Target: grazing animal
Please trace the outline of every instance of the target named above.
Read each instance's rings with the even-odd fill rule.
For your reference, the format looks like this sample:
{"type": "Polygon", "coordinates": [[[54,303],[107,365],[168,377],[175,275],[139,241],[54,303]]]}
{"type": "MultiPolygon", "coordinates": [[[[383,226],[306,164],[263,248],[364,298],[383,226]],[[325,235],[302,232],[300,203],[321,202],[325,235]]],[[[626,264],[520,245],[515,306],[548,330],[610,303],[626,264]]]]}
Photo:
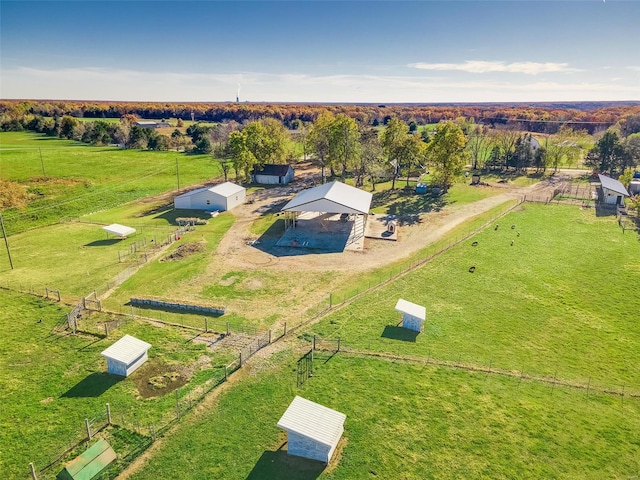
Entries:
{"type": "Polygon", "coordinates": [[[515,245],[514,244],[514,240],[511,241],[511,246],[515,245]]]}
{"type": "Polygon", "coordinates": [[[495,229],[494,227],[494,231],[498,231],[497,230],[499,226],[499,224],[496,224],[495,229]]]}

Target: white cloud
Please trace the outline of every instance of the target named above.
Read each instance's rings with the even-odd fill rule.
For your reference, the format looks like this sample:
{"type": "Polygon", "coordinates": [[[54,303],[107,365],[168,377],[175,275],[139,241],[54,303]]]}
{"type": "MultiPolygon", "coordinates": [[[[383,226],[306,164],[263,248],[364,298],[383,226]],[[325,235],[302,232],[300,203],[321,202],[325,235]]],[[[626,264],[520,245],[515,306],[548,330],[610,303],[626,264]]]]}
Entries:
{"type": "Polygon", "coordinates": [[[477,78],[472,81],[464,81],[456,79],[406,75],[313,75],[296,72],[277,74],[254,72],[243,72],[224,74],[213,73],[207,74],[180,72],[151,72],[89,68],[59,69],[50,70],[27,68],[1,70],[2,98],[144,101],[195,102],[234,101],[239,83],[243,86],[240,101],[287,102],[358,102],[393,103],[472,102],[502,102],[632,100],[640,100],[640,87],[631,74],[615,83],[589,82],[576,83],[542,82],[508,82],[477,78]]]}
{"type": "Polygon", "coordinates": [[[541,73],[558,72],[574,72],[579,70],[569,67],[567,63],[554,63],[548,62],[544,63],[532,62],[519,62],[507,63],[503,61],[466,61],[462,63],[421,63],[423,62],[409,64],[408,67],[425,70],[446,71],[461,71],[473,73],[505,72],[512,73],[520,73],[532,75],[536,75],[541,73]]]}
{"type": "Polygon", "coordinates": [[[640,72],[640,66],[627,66],[626,68],[630,70],[640,72]]]}

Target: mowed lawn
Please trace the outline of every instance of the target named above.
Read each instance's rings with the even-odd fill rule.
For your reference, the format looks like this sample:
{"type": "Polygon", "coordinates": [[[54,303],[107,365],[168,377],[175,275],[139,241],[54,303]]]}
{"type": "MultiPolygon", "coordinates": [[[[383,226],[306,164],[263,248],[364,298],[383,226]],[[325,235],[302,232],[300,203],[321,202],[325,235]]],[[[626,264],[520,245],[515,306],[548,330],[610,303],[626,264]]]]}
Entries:
{"type": "MultiPolygon", "coordinates": [[[[59,452],[83,431],[85,418],[93,418],[105,412],[105,403],[110,403],[115,423],[121,423],[121,419],[147,426],[175,413],[175,392],[151,398],[140,398],[138,383],[145,377],[147,368],[157,368],[161,371],[190,371],[191,382],[180,389],[180,397],[207,380],[221,374],[222,368],[229,360],[228,354],[217,354],[207,350],[206,346],[188,341],[194,336],[179,330],[160,328],[137,322],[129,322],[114,330],[108,339],[90,335],[61,335],[52,333],[53,327],[65,319],[68,308],[31,296],[12,293],[0,289],[0,326],[3,337],[0,348],[0,441],[2,478],[27,478],[29,462],[34,462],[38,469],[43,468],[54,453],[59,452]],[[152,344],[149,362],[127,379],[106,374],[106,360],[99,354],[126,333],[152,344]]],[[[100,321],[109,320],[104,315],[100,321]]]]}
{"type": "MultiPolygon", "coordinates": [[[[148,209],[150,205],[138,205],[119,208],[83,218],[84,222],[71,222],[34,229],[10,236],[10,243],[14,269],[10,269],[7,255],[0,255],[1,286],[30,291],[44,292],[44,288],[59,289],[66,298],[87,295],[94,290],[104,294],[107,284],[128,267],[134,265],[135,257],[139,263],[142,253],[154,254],[153,244],[165,241],[178,227],[175,220],[177,216],[194,214],[188,211],[177,212],[170,208],[148,214],[140,213],[144,208],[148,209]],[[122,223],[138,229],[135,234],[123,240],[108,236],[101,226],[113,222],[122,223]],[[144,241],[148,248],[135,256],[127,256],[135,248],[140,249],[144,241]]],[[[222,236],[233,222],[233,217],[224,214],[204,225],[198,226],[196,230],[182,235],[181,240],[169,248],[163,257],[185,243],[198,242],[214,250],[222,236]]],[[[185,271],[185,264],[199,260],[203,255],[195,255],[184,262],[166,262],[160,276],[171,271],[185,271]]],[[[154,282],[175,281],[175,277],[153,278],[154,282]]]]}
{"type": "Polygon", "coordinates": [[[283,366],[250,377],[221,397],[215,409],[186,421],[132,478],[138,480],[165,478],[198,479],[371,479],[458,479],[462,478],[521,479],[559,478],[572,479],[632,478],[640,472],[640,402],[636,399],[621,403],[618,397],[592,394],[588,397],[580,391],[496,376],[468,373],[460,370],[353,357],[339,353],[325,363],[326,357],[317,360],[314,376],[296,389],[296,363],[282,351],[277,357],[283,366]],[[326,470],[322,464],[288,457],[285,451],[286,435],[275,425],[296,394],[347,414],[343,445],[336,462],[326,470]]]}
{"type": "Polygon", "coordinates": [[[481,365],[514,371],[560,378],[586,384],[590,381],[604,387],[640,392],[640,323],[637,318],[640,307],[640,243],[636,232],[620,230],[614,217],[597,217],[594,209],[582,210],[576,207],[524,204],[522,208],[499,220],[497,229],[493,226],[397,281],[329,315],[313,329],[321,337],[340,337],[347,347],[481,365]],[[427,314],[423,332],[414,337],[398,327],[401,318],[394,308],[399,297],[426,307],[427,314]]]}
{"type": "Polygon", "coordinates": [[[30,198],[27,207],[21,210],[12,209],[3,212],[5,225],[9,234],[60,220],[70,216],[76,217],[85,214],[114,207],[126,202],[172,190],[198,183],[214,180],[221,175],[219,164],[209,155],[190,155],[174,152],[157,152],[120,149],[116,147],[97,147],[29,132],[0,132],[0,175],[2,179],[18,182],[27,188],[30,198]]]}

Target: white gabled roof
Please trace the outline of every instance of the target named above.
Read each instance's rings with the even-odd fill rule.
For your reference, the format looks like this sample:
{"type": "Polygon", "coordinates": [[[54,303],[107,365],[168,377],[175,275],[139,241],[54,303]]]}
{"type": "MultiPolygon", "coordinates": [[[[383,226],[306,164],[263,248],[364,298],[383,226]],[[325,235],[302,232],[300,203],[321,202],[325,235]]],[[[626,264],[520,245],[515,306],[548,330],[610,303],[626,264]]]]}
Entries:
{"type": "Polygon", "coordinates": [[[276,425],[286,431],[291,431],[323,444],[331,446],[335,445],[341,436],[346,415],[329,408],[303,398],[296,396],[276,425]]]}
{"type": "Polygon", "coordinates": [[[209,191],[216,194],[220,195],[226,198],[241,192],[245,190],[245,188],[231,182],[224,182],[226,183],[219,184],[212,187],[206,187],[200,188],[187,192],[174,198],[183,198],[191,196],[205,191],[209,191]]]}
{"type": "Polygon", "coordinates": [[[114,224],[109,225],[102,228],[107,232],[121,237],[125,237],[136,232],[136,228],[129,227],[114,223],[114,224]]]}
{"type": "Polygon", "coordinates": [[[355,213],[368,214],[372,198],[372,194],[340,182],[335,181],[302,191],[286,204],[281,210],[283,211],[319,212],[328,213],[355,213]]]}
{"type": "Polygon", "coordinates": [[[122,362],[128,365],[151,348],[151,344],[138,339],[127,334],[102,352],[101,355],[107,358],[122,362]]]}
{"type": "Polygon", "coordinates": [[[625,196],[630,196],[629,192],[626,189],[622,184],[622,183],[617,180],[611,178],[602,174],[598,174],[598,176],[603,188],[619,193],[625,196]]]}
{"type": "Polygon", "coordinates": [[[403,313],[406,313],[412,316],[420,319],[425,321],[426,315],[426,308],[403,299],[399,299],[396,305],[395,310],[403,313]]]}
{"type": "Polygon", "coordinates": [[[245,188],[239,185],[235,184],[231,182],[226,182],[221,184],[220,184],[210,188],[209,190],[214,193],[218,194],[225,197],[229,197],[245,190],[245,188]]]}

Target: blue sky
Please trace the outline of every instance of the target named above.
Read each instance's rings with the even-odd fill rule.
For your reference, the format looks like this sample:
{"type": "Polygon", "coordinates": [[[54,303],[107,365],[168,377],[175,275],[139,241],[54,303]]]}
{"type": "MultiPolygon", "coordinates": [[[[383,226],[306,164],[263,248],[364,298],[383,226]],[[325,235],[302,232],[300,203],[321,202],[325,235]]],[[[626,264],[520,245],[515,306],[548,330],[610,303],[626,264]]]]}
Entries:
{"type": "Polygon", "coordinates": [[[240,101],[418,103],[444,102],[640,100],[640,1],[609,0],[571,1],[372,1],[341,2],[321,1],[220,1],[172,2],[94,1],[0,1],[0,98],[160,101],[233,101],[240,86],[240,101]]]}

